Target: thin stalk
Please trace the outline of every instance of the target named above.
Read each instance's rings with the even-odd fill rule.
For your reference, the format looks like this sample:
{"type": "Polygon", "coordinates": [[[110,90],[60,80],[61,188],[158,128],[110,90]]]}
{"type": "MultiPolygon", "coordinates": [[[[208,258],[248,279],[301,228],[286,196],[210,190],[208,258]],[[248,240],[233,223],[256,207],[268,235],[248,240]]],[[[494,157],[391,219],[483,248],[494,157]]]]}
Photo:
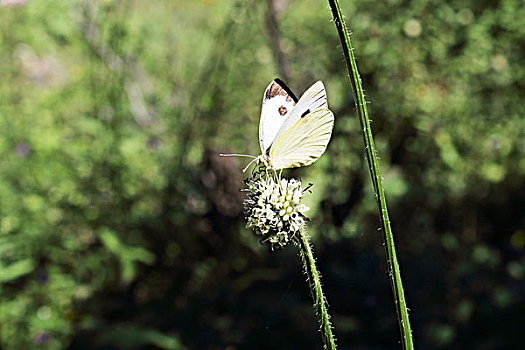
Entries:
{"type": "Polygon", "coordinates": [[[315,265],[315,262],[312,251],[306,231],[307,230],[303,227],[300,232],[298,239],[300,250],[300,254],[307,277],[311,295],[314,301],[314,305],[325,349],[335,350],[336,347],[326,303],[321,284],[319,274],[315,265]]]}
{"type": "Polygon", "coordinates": [[[328,0],[340,39],[348,70],[352,88],[353,95],[361,125],[368,163],[378,206],[386,251],[388,267],[388,272],[394,297],[396,310],[402,339],[403,349],[414,350],[412,336],[398,261],[396,255],[394,241],[390,223],[380,170],[376,155],[372,132],[366,106],[366,102],[359,73],[355,59],[348,29],[347,29],[338,0],[328,0]]]}

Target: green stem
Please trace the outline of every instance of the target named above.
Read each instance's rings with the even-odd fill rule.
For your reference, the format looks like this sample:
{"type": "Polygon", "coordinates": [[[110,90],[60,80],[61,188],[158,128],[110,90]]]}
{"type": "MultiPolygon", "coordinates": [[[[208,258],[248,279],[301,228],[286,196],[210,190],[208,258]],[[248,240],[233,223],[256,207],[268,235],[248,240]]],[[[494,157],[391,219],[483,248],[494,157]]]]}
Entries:
{"type": "Polygon", "coordinates": [[[314,301],[314,306],[318,320],[325,349],[335,350],[336,348],[335,341],[332,333],[332,329],[325,299],[321,286],[320,277],[315,265],[315,262],[309,240],[305,228],[302,228],[299,234],[298,241],[300,248],[300,253],[309,284],[311,295],[314,301]]]}
{"type": "Polygon", "coordinates": [[[370,123],[366,106],[366,102],[350,38],[349,32],[346,26],[338,0],[328,0],[342,45],[343,51],[349,74],[355,103],[360,120],[368,162],[381,220],[382,231],[387,255],[388,269],[391,285],[393,291],[401,335],[403,347],[403,349],[414,349],[408,314],[407,310],[399,267],[396,255],[393,236],[391,228],[379,165],[376,157],[376,153],[370,123]]]}

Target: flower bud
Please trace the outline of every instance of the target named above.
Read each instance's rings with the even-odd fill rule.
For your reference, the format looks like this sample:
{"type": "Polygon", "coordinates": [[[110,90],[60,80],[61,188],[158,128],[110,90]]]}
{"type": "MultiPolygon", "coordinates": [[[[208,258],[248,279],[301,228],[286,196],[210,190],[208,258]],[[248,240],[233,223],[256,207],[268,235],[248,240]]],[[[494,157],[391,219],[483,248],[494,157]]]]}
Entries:
{"type": "Polygon", "coordinates": [[[278,181],[264,170],[244,181],[248,188],[248,198],[244,201],[247,224],[246,227],[253,229],[257,235],[262,236],[261,241],[270,243],[272,247],[286,245],[289,241],[293,241],[297,234],[305,224],[306,217],[302,214],[310,209],[303,204],[299,204],[304,191],[301,187],[301,181],[294,179],[287,179],[283,178],[278,181]]]}

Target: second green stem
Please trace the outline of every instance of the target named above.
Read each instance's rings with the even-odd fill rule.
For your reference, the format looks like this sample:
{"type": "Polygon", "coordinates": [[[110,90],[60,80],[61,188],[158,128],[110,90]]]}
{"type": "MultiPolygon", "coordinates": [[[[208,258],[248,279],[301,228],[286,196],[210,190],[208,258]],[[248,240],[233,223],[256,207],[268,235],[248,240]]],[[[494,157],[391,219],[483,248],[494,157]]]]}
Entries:
{"type": "Polygon", "coordinates": [[[411,331],[399,266],[397,259],[392,231],[391,229],[387,206],[378,162],[376,156],[376,152],[366,106],[366,102],[356,61],[354,55],[349,33],[338,0],[328,0],[340,39],[350,77],[353,95],[360,120],[367,157],[369,167],[373,184],[380,216],[387,257],[388,271],[393,292],[402,340],[403,349],[408,350],[414,349],[411,331]]]}

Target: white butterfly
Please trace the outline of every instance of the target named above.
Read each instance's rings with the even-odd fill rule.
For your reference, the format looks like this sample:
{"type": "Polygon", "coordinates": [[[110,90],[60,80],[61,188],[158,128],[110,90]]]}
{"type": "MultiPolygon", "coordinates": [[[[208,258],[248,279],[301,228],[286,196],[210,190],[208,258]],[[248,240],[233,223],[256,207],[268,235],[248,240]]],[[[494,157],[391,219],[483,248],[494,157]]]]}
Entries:
{"type": "Polygon", "coordinates": [[[330,139],[334,122],[334,114],[328,109],[325,89],[323,83],[319,81],[312,85],[298,100],[288,87],[280,79],[275,79],[269,84],[264,93],[259,130],[259,141],[261,152],[260,157],[255,157],[254,161],[260,161],[276,170],[310,165],[318,159],[324,152],[330,139]]]}

